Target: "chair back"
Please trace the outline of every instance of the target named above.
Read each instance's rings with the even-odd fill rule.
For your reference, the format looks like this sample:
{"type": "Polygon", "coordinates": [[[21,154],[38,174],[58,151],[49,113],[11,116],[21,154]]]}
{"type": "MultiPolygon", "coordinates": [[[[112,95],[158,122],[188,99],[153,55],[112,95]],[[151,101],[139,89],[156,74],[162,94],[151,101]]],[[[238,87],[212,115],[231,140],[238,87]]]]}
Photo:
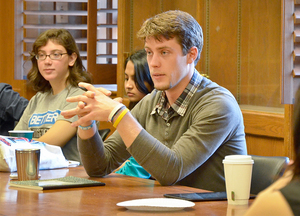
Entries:
{"type": "Polygon", "coordinates": [[[278,156],[263,156],[251,155],[254,161],[252,175],[251,188],[250,193],[255,195],[266,188],[270,185],[280,177],[282,176],[289,162],[289,158],[288,157],[278,156]]]}

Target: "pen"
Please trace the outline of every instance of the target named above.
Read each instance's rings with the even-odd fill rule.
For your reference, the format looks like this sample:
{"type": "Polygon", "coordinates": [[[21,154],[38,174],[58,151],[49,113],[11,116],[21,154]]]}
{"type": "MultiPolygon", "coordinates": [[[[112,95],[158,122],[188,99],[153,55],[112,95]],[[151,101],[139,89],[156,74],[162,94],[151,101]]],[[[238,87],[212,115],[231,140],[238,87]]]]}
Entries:
{"type": "Polygon", "coordinates": [[[79,85],[79,88],[85,91],[89,91],[84,87],[80,87],[79,85]]]}

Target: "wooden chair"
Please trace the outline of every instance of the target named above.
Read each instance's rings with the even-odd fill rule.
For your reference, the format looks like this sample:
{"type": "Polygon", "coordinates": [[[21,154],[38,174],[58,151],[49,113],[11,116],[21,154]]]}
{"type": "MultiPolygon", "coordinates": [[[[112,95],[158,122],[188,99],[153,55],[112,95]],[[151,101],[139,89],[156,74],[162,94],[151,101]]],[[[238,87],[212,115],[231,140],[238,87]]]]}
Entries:
{"type": "Polygon", "coordinates": [[[252,175],[251,188],[250,193],[255,195],[266,188],[270,185],[280,177],[282,176],[289,162],[289,158],[288,157],[278,156],[263,156],[251,155],[254,161],[252,175]]]}

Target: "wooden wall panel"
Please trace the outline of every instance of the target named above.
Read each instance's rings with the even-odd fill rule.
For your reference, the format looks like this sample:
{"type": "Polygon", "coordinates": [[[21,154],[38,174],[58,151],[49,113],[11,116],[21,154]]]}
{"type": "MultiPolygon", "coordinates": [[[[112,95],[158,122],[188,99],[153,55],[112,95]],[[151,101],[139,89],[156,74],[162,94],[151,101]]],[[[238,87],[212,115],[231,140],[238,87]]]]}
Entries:
{"type": "Polygon", "coordinates": [[[14,1],[0,1],[0,51],[1,49],[0,56],[0,82],[4,82],[12,85],[14,90],[20,93],[21,95],[26,97],[26,89],[25,82],[21,80],[14,80],[14,1]]]}
{"type": "Polygon", "coordinates": [[[284,151],[285,147],[283,140],[284,139],[255,135],[247,134],[246,136],[246,140],[247,144],[248,154],[258,155],[271,156],[287,156],[291,158],[293,158],[291,156],[284,151]]]}
{"type": "Polygon", "coordinates": [[[1,82],[10,82],[13,78],[14,74],[13,73],[14,69],[13,64],[14,66],[14,41],[8,39],[14,37],[14,6],[13,1],[0,1],[0,24],[1,22],[0,28],[1,32],[0,37],[0,47],[1,53],[0,51],[1,78],[1,82]],[[3,42],[6,41],[5,43],[3,42]]]}
{"type": "Polygon", "coordinates": [[[242,12],[241,47],[241,60],[242,64],[241,83],[241,104],[247,104],[272,107],[284,107],[280,103],[280,84],[281,62],[281,0],[263,0],[265,1],[256,0],[252,1],[241,1],[242,12]]]}
{"type": "Polygon", "coordinates": [[[209,48],[208,52],[209,64],[209,71],[205,71],[210,77],[210,79],[216,82],[220,85],[225,87],[229,90],[236,96],[237,94],[237,49],[238,11],[238,0],[230,0],[224,1],[220,0],[218,1],[210,1],[209,10],[209,48]]]}
{"type": "Polygon", "coordinates": [[[199,1],[197,0],[188,0],[184,1],[180,0],[163,0],[162,3],[162,9],[163,11],[174,10],[180,10],[185,11],[192,15],[196,20],[197,18],[197,14],[202,12],[198,10],[197,5],[199,1]]]}
{"type": "Polygon", "coordinates": [[[138,39],[136,35],[141,26],[145,20],[161,12],[160,1],[160,0],[145,1],[141,1],[135,0],[133,5],[132,6],[132,25],[133,23],[132,30],[132,42],[133,46],[131,47],[133,50],[142,49],[144,46],[144,42],[138,39]]]}

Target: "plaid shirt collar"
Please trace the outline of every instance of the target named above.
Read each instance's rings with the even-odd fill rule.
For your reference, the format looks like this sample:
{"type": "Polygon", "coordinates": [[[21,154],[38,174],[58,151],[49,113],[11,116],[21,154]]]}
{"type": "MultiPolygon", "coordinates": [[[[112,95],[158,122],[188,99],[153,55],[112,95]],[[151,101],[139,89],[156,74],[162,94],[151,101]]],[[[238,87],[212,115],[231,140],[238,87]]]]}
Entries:
{"type": "Polygon", "coordinates": [[[174,104],[172,104],[168,111],[168,109],[166,105],[168,102],[168,100],[164,91],[162,91],[159,99],[157,104],[154,108],[151,113],[151,115],[155,114],[156,112],[165,119],[167,119],[165,115],[167,114],[170,117],[174,112],[174,111],[178,113],[180,116],[184,116],[185,113],[187,109],[188,104],[191,98],[194,94],[198,88],[202,79],[201,75],[200,75],[196,69],[195,69],[192,77],[189,83],[182,93],[177,99],[174,104]]]}

